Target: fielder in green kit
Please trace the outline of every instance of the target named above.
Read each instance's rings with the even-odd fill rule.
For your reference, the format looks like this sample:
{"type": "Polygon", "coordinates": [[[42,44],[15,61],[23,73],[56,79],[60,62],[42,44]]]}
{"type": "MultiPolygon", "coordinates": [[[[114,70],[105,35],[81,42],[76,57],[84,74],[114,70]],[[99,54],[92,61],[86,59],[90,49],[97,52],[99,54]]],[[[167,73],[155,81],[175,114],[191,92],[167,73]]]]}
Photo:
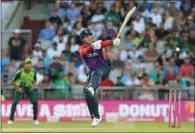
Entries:
{"type": "Polygon", "coordinates": [[[33,105],[33,111],[34,117],[33,115],[34,124],[39,124],[39,121],[37,119],[37,114],[38,108],[37,97],[36,93],[33,89],[34,84],[35,86],[36,78],[36,72],[32,67],[31,60],[30,58],[26,58],[24,62],[24,68],[18,71],[13,79],[12,85],[15,87],[13,103],[11,109],[10,118],[8,122],[8,124],[13,124],[14,119],[14,115],[16,108],[17,105],[20,99],[21,94],[24,93],[25,93],[30,100],[33,105]]]}

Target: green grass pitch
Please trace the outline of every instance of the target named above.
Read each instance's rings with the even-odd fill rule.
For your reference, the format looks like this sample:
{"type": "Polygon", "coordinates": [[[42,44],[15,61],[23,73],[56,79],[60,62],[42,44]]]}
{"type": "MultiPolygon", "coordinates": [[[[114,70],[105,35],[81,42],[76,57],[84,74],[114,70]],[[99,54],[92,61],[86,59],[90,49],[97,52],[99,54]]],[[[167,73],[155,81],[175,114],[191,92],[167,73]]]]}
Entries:
{"type": "Polygon", "coordinates": [[[41,124],[39,125],[35,125],[31,123],[33,122],[15,122],[15,123],[11,125],[7,125],[7,122],[2,122],[1,126],[2,126],[1,132],[193,132],[195,131],[194,124],[193,122],[186,122],[181,124],[181,128],[168,128],[168,124],[167,123],[157,122],[131,122],[126,122],[108,123],[102,122],[96,127],[93,128],[89,126],[91,122],[41,122],[41,124]]]}

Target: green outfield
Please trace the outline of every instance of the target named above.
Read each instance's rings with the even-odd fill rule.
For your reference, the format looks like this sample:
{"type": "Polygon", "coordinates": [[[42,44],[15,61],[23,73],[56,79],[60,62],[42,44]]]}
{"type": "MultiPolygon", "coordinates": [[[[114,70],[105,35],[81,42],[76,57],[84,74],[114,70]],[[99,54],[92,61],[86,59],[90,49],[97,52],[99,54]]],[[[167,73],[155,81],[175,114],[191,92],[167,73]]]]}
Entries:
{"type": "Polygon", "coordinates": [[[140,123],[134,122],[125,122],[109,123],[105,123],[103,122],[98,126],[94,128],[91,128],[90,126],[90,122],[60,122],[56,123],[48,122],[41,122],[41,124],[39,125],[35,125],[31,123],[33,122],[15,122],[15,124],[11,125],[7,125],[6,121],[2,123],[2,128],[1,132],[194,132],[194,124],[193,122],[189,122],[183,123],[182,124],[181,128],[168,128],[168,127],[167,123],[161,123],[139,122],[140,123]]]}

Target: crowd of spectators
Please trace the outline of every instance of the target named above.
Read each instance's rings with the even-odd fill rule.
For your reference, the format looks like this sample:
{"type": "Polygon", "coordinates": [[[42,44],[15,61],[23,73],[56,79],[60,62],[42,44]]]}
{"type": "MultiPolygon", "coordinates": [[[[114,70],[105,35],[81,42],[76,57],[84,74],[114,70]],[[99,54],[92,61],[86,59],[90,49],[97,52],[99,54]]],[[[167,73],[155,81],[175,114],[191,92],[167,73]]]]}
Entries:
{"type": "MultiPolygon", "coordinates": [[[[40,32],[39,37],[33,46],[33,50],[28,53],[28,55],[22,55],[27,44],[20,34],[19,28],[14,31],[14,35],[8,42],[9,48],[9,52],[1,51],[1,58],[2,84],[9,84],[15,72],[22,67],[22,60],[27,56],[32,58],[33,67],[38,71],[37,80],[37,85],[46,85],[50,84],[59,87],[69,87],[72,85],[85,85],[87,82],[86,69],[83,64],[78,52],[80,43],[79,34],[85,27],[91,30],[95,39],[105,40],[114,38],[129,10],[136,6],[137,8],[124,30],[121,36],[121,45],[117,48],[109,47],[104,49],[104,56],[111,69],[110,75],[106,80],[101,82],[100,86],[126,86],[129,90],[138,87],[147,88],[151,87],[160,88],[167,88],[168,84],[179,85],[185,87],[194,86],[194,74],[195,57],[194,53],[195,49],[195,5],[193,1],[148,1],[142,1],[104,1],[66,2],[58,1],[53,5],[53,9],[49,18],[45,23],[45,27],[40,32]]],[[[139,94],[139,99],[144,99],[153,100],[154,96],[152,90],[144,90],[139,94]]],[[[184,89],[182,98],[187,99],[187,93],[184,89]]],[[[110,93],[105,89],[105,97],[107,92],[110,93]]]]}

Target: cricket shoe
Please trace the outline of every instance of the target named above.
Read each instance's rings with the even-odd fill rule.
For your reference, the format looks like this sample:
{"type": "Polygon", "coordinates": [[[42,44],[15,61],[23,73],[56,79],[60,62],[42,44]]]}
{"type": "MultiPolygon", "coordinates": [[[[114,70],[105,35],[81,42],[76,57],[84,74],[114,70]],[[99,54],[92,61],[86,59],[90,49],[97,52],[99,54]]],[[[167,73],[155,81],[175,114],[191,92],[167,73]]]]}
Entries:
{"type": "Polygon", "coordinates": [[[84,93],[90,95],[90,96],[94,96],[95,92],[93,88],[91,87],[84,87],[84,93]]]}
{"type": "Polygon", "coordinates": [[[12,120],[8,120],[7,124],[10,125],[14,123],[12,120]]]}
{"type": "Polygon", "coordinates": [[[35,125],[39,125],[41,123],[37,120],[33,120],[35,121],[33,122],[35,125]]]}
{"type": "Polygon", "coordinates": [[[102,119],[102,118],[101,116],[98,120],[96,117],[94,117],[92,122],[91,127],[95,127],[99,124],[102,119]]]}

